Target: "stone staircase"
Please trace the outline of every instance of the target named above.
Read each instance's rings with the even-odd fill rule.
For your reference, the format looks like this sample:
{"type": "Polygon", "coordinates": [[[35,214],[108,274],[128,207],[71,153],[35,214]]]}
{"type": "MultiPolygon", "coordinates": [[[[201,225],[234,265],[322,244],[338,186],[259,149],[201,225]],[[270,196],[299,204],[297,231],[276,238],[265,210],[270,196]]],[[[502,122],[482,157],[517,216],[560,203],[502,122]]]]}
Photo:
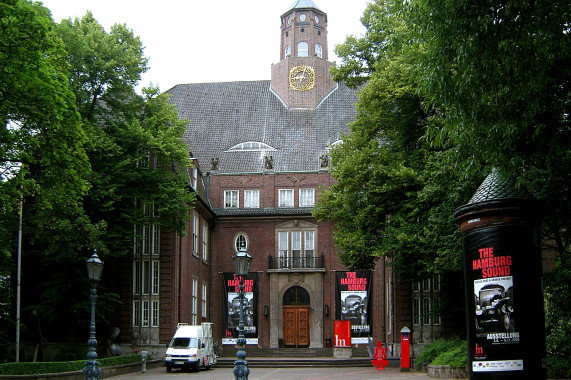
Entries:
{"type": "MultiPolygon", "coordinates": [[[[333,357],[333,348],[311,349],[313,348],[266,348],[268,349],[246,347],[246,359],[249,367],[267,368],[276,367],[282,368],[295,367],[371,367],[372,365],[366,346],[360,347],[353,347],[351,358],[337,358],[333,357]]],[[[216,367],[227,368],[234,367],[234,362],[237,358],[236,356],[237,348],[224,347],[223,355],[217,359],[216,367]]],[[[399,366],[398,358],[395,359],[389,358],[389,366],[399,366]]]]}

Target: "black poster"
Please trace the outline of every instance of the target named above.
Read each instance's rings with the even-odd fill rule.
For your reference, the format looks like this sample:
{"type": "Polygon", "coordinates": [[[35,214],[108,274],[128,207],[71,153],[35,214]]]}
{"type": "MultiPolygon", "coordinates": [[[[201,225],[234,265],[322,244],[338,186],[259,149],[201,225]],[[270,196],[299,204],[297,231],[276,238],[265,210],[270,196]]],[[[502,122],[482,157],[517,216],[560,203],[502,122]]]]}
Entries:
{"type": "MultiPolygon", "coordinates": [[[[224,313],[227,317],[223,344],[237,344],[238,330],[240,307],[239,286],[239,277],[232,273],[224,273],[224,313]]],[[[257,329],[258,323],[257,307],[258,289],[258,273],[249,273],[244,279],[244,331],[247,344],[258,344],[258,333],[257,329]]]]}
{"type": "MultiPolygon", "coordinates": [[[[517,225],[504,225],[478,229],[467,232],[464,237],[465,271],[468,326],[468,350],[471,379],[519,378],[530,370],[529,352],[541,352],[541,346],[533,347],[543,332],[543,305],[538,282],[541,275],[541,265],[538,261],[537,246],[532,229],[527,226],[517,225]]],[[[534,358],[539,362],[541,358],[534,358]]]]}
{"type": "Polygon", "coordinates": [[[372,271],[355,271],[339,272],[336,272],[336,301],[335,316],[336,320],[349,320],[351,323],[351,344],[357,344],[368,343],[368,337],[371,333],[371,302],[369,302],[370,296],[372,271]]]}

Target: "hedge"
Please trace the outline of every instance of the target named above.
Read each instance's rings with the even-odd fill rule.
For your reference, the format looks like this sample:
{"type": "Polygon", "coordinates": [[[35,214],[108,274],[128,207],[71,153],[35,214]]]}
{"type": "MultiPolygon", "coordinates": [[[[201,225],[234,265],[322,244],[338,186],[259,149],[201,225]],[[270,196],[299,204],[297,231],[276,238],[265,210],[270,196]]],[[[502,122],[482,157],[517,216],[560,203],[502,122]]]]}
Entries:
{"type": "MultiPolygon", "coordinates": [[[[86,360],[77,360],[79,361],[59,362],[30,362],[10,363],[0,364],[0,375],[25,375],[40,374],[57,373],[79,371],[83,369],[86,360]]],[[[141,360],[140,355],[133,354],[133,355],[118,356],[105,358],[97,359],[101,367],[105,367],[140,362],[141,360]]],[[[147,361],[152,358],[147,357],[147,361]]]]}

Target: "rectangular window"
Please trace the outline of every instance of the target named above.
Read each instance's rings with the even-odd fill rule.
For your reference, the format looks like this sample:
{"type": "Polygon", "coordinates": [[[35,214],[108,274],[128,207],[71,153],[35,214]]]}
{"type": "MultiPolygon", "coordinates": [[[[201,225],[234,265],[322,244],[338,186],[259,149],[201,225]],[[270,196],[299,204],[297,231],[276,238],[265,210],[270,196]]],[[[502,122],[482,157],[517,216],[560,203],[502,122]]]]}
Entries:
{"type": "Polygon", "coordinates": [[[318,263],[315,254],[316,250],[315,243],[315,231],[311,230],[312,231],[277,231],[278,247],[278,268],[300,268],[304,267],[309,268],[314,268],[318,263]]]}
{"type": "Polygon", "coordinates": [[[149,301],[143,301],[143,315],[142,326],[145,327],[149,327],[150,319],[150,305],[149,301]]]}
{"type": "Polygon", "coordinates": [[[134,300],[133,303],[133,326],[136,327],[140,327],[141,313],[141,304],[139,300],[134,300]]]}
{"type": "Polygon", "coordinates": [[[421,316],[420,303],[420,298],[415,298],[417,297],[413,298],[413,324],[416,325],[420,325],[421,316]]]}
{"type": "Polygon", "coordinates": [[[312,268],[316,266],[316,260],[314,246],[314,231],[304,231],[304,251],[305,261],[304,266],[312,268]]]}
{"type": "Polygon", "coordinates": [[[205,223],[203,223],[202,232],[202,258],[206,263],[208,260],[208,225],[205,223]]]}
{"type": "Polygon", "coordinates": [[[441,275],[437,274],[433,277],[433,290],[436,291],[440,291],[440,276],[441,275]]]}
{"type": "Polygon", "coordinates": [[[280,189],[279,192],[279,207],[293,207],[294,205],[294,193],[293,189],[280,189]]]}
{"type": "Polygon", "coordinates": [[[154,295],[158,295],[159,293],[159,273],[160,275],[159,266],[160,262],[158,261],[153,261],[152,264],[152,294],[154,295]]]}
{"type": "Polygon", "coordinates": [[[429,298],[423,298],[422,301],[422,316],[423,316],[422,320],[423,324],[430,324],[431,322],[431,312],[430,303],[431,303],[429,298]]]}
{"type": "Polygon", "coordinates": [[[259,190],[245,190],[244,193],[244,208],[259,208],[259,190]]]}
{"type": "Polygon", "coordinates": [[[137,295],[141,294],[141,262],[139,261],[134,261],[133,264],[133,294],[137,295]]]}
{"type": "Polygon", "coordinates": [[[440,320],[440,301],[439,297],[434,297],[432,303],[432,311],[431,309],[432,314],[433,322],[435,325],[439,325],[441,323],[440,320]]]}
{"type": "Polygon", "coordinates": [[[144,294],[149,294],[150,290],[151,275],[150,277],[151,272],[150,270],[151,262],[147,260],[148,261],[143,261],[142,283],[143,293],[144,294]]]}
{"type": "Polygon", "coordinates": [[[159,301],[152,301],[152,311],[151,326],[154,327],[158,327],[159,325],[159,301]]]}
{"type": "Polygon", "coordinates": [[[202,285],[202,302],[201,306],[202,312],[202,318],[206,319],[207,317],[207,285],[208,284],[204,283],[202,285]]]}
{"type": "Polygon", "coordinates": [[[194,214],[193,215],[193,226],[192,245],[193,243],[192,250],[192,254],[196,256],[198,256],[198,252],[199,246],[198,242],[199,230],[199,219],[198,215],[194,214]]]}
{"type": "Polygon", "coordinates": [[[279,232],[278,235],[278,253],[279,267],[288,267],[288,253],[289,249],[288,238],[288,233],[286,232],[279,232]]]}
{"type": "Polygon", "coordinates": [[[157,223],[152,225],[153,233],[152,254],[155,255],[159,255],[160,251],[160,227],[157,223]]]}
{"type": "Polygon", "coordinates": [[[417,281],[413,283],[413,291],[416,292],[420,291],[420,283],[421,282],[417,281]]]}
{"type": "Polygon", "coordinates": [[[423,291],[430,291],[430,278],[426,278],[422,281],[423,285],[423,291]]]}
{"type": "Polygon", "coordinates": [[[291,233],[292,243],[292,249],[291,254],[293,262],[292,263],[293,267],[298,268],[302,266],[301,246],[301,231],[295,231],[291,233]]]}
{"type": "Polygon", "coordinates": [[[239,208],[239,191],[237,190],[230,190],[224,192],[224,208],[239,208]]]}
{"type": "Polygon", "coordinates": [[[195,325],[197,324],[197,299],[198,279],[194,277],[193,276],[192,283],[192,293],[191,312],[192,324],[195,325]]]}
{"type": "Polygon", "coordinates": [[[300,189],[299,192],[299,206],[302,207],[313,207],[315,202],[314,194],[314,190],[315,189],[312,188],[308,189],[300,189]]]}

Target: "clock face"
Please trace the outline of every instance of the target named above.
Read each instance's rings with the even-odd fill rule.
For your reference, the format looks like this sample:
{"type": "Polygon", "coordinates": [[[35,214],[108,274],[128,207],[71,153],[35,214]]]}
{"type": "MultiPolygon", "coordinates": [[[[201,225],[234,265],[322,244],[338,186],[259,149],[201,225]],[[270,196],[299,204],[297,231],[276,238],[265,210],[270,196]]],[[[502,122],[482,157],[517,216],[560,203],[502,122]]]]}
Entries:
{"type": "Polygon", "coordinates": [[[289,80],[290,88],[297,91],[308,91],[314,88],[315,84],[315,72],[312,66],[296,66],[291,69],[289,73],[289,80]]]}

